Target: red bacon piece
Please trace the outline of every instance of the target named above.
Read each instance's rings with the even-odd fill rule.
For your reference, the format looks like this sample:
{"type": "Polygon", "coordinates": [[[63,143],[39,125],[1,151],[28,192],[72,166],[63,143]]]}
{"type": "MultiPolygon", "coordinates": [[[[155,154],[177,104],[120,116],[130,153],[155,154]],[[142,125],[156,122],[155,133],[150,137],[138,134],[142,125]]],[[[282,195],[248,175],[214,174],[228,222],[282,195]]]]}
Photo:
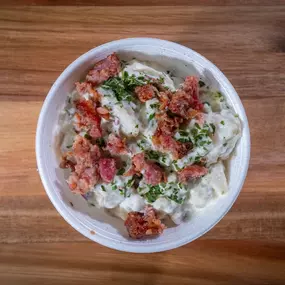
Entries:
{"type": "Polygon", "coordinates": [[[84,130],[89,130],[89,135],[95,139],[101,137],[102,135],[101,123],[101,119],[98,115],[95,109],[94,103],[90,100],[78,100],[74,103],[78,111],[79,110],[80,114],[77,113],[75,116],[76,122],[75,121],[75,126],[79,131],[84,130]]]}
{"type": "Polygon", "coordinates": [[[155,211],[152,207],[148,206],[145,209],[144,213],[136,212],[131,212],[129,213],[125,222],[125,225],[130,237],[134,239],[140,239],[145,237],[158,235],[161,234],[166,227],[157,216],[157,215],[155,211]]]}
{"type": "Polygon", "coordinates": [[[155,87],[150,84],[146,84],[148,85],[141,86],[137,86],[134,91],[137,96],[142,103],[144,103],[149,100],[155,97],[155,92],[157,91],[155,87]]]}
{"type": "Polygon", "coordinates": [[[188,118],[188,115],[192,105],[193,101],[193,100],[186,92],[179,90],[173,95],[173,96],[171,101],[169,105],[169,110],[173,113],[178,115],[186,119],[188,118]]]}
{"type": "Polygon", "coordinates": [[[111,119],[110,118],[110,114],[108,109],[104,107],[98,107],[96,110],[99,116],[107,120],[111,119]]]}
{"type": "Polygon", "coordinates": [[[84,194],[89,191],[91,187],[92,187],[97,183],[99,179],[98,168],[98,161],[101,155],[100,149],[97,145],[93,145],[86,139],[80,136],[76,136],[72,149],[74,151],[67,154],[73,158],[74,163],[70,165],[72,172],[70,176],[67,181],[71,190],[76,193],[84,194]]]}
{"type": "Polygon", "coordinates": [[[159,108],[161,109],[159,110],[165,110],[169,105],[171,96],[171,92],[165,91],[163,92],[159,92],[158,97],[158,98],[160,102],[161,103],[159,108]]]}
{"type": "Polygon", "coordinates": [[[135,170],[135,171],[139,172],[143,170],[145,164],[145,160],[144,153],[142,152],[140,153],[139,153],[133,156],[132,160],[135,170]]]}
{"type": "Polygon", "coordinates": [[[99,102],[101,98],[100,94],[94,89],[93,88],[91,84],[87,82],[81,82],[83,83],[77,82],[74,84],[76,85],[76,89],[80,96],[82,96],[87,93],[92,95],[92,99],[96,102],[99,102]]]}
{"type": "Polygon", "coordinates": [[[116,162],[114,158],[101,158],[99,161],[99,172],[101,177],[104,182],[109,183],[113,180],[116,173],[116,162]]]}
{"type": "Polygon", "coordinates": [[[145,180],[147,184],[156,185],[163,181],[165,181],[165,176],[162,168],[156,164],[152,162],[146,162],[145,164],[144,171],[145,169],[144,176],[145,180]]]}
{"type": "Polygon", "coordinates": [[[158,124],[158,128],[162,134],[171,135],[175,133],[175,132],[179,127],[179,126],[183,121],[183,119],[178,117],[169,117],[166,113],[162,113],[160,114],[156,114],[155,118],[156,118],[158,124]]]}
{"type": "Polygon", "coordinates": [[[112,155],[125,154],[127,153],[126,147],[125,140],[113,134],[110,134],[108,138],[107,145],[107,149],[112,155]]]}
{"type": "Polygon", "coordinates": [[[178,141],[177,141],[172,137],[173,136],[156,133],[153,137],[152,139],[154,144],[156,145],[164,152],[170,151],[171,152],[174,159],[179,159],[186,155],[191,149],[192,147],[192,143],[182,143],[178,141]]]}
{"type": "Polygon", "coordinates": [[[184,183],[188,181],[188,180],[192,180],[200,177],[208,173],[208,169],[206,167],[197,165],[190,165],[188,166],[187,166],[182,170],[178,173],[178,177],[180,182],[184,183]]]}
{"type": "Polygon", "coordinates": [[[203,104],[200,102],[199,97],[199,82],[196,76],[187,76],[185,79],[183,86],[183,90],[188,94],[190,95],[193,100],[192,104],[192,108],[198,110],[202,110],[203,108],[203,104]]]}
{"type": "Polygon", "coordinates": [[[113,77],[117,75],[120,71],[121,67],[120,61],[115,52],[106,58],[102,60],[95,64],[94,68],[89,71],[87,76],[86,77],[86,81],[91,83],[92,85],[96,86],[100,84],[111,77],[113,77]]]}
{"type": "Polygon", "coordinates": [[[147,161],[145,160],[145,156],[143,152],[142,152],[133,156],[132,161],[132,167],[123,175],[126,176],[132,176],[132,175],[141,173],[144,169],[144,178],[148,184],[155,185],[159,184],[160,182],[165,181],[166,178],[162,168],[158,165],[151,161],[147,161]]]}

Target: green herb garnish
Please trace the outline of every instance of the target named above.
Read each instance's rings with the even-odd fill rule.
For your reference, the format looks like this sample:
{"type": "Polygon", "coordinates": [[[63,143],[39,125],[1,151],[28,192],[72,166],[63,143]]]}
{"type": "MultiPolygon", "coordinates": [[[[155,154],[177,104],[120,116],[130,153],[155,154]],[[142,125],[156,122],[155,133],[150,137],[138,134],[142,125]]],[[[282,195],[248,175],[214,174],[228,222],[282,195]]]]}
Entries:
{"type": "Polygon", "coordinates": [[[125,173],[125,169],[123,168],[122,168],[117,171],[117,175],[123,175],[125,173]]]}
{"type": "Polygon", "coordinates": [[[154,104],[150,104],[150,108],[155,109],[153,108],[158,108],[159,107],[159,103],[152,103],[154,104]]]}
{"type": "Polygon", "coordinates": [[[162,193],[163,195],[163,193],[159,185],[154,185],[156,186],[150,186],[150,188],[148,192],[144,195],[148,202],[151,203],[155,202],[162,193]]]}
{"type": "Polygon", "coordinates": [[[164,77],[160,76],[159,79],[159,81],[162,85],[164,82],[164,77]]]}
{"type": "Polygon", "coordinates": [[[205,83],[201,80],[199,80],[199,86],[200,88],[205,86],[205,83]]]}
{"type": "Polygon", "coordinates": [[[215,134],[216,127],[215,126],[213,123],[210,123],[210,125],[212,129],[212,134],[215,134]]]}
{"type": "Polygon", "coordinates": [[[155,117],[155,113],[154,113],[150,115],[149,114],[148,120],[150,121],[155,117]]]}
{"type": "Polygon", "coordinates": [[[162,154],[159,153],[159,152],[152,150],[147,150],[145,153],[148,159],[159,160],[159,159],[162,154]]]}
{"type": "Polygon", "coordinates": [[[173,193],[169,196],[166,197],[169,198],[169,199],[174,201],[175,202],[179,204],[181,204],[185,201],[184,200],[183,198],[179,198],[178,195],[178,189],[174,189],[173,193]]]}
{"type": "Polygon", "coordinates": [[[140,79],[138,78],[134,75],[130,75],[125,70],[122,74],[122,77],[113,77],[105,81],[101,86],[102,88],[113,91],[116,98],[119,102],[124,101],[131,101],[135,98],[134,97],[132,93],[135,88],[135,87],[145,85],[146,83],[146,79],[140,76],[140,79]]]}
{"type": "Polygon", "coordinates": [[[102,191],[106,192],[106,188],[102,185],[101,186],[102,191]]]}

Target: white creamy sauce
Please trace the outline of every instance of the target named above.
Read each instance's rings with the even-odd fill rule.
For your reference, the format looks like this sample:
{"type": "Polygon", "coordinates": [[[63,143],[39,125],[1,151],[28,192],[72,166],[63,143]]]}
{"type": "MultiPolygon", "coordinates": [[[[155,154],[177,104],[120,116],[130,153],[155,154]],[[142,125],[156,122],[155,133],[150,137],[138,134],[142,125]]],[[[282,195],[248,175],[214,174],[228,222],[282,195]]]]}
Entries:
{"type": "MultiPolygon", "coordinates": [[[[166,171],[168,182],[164,190],[164,195],[160,196],[153,202],[149,202],[146,197],[150,188],[143,179],[139,182],[139,187],[136,191],[132,186],[126,186],[131,178],[117,175],[111,184],[97,184],[88,196],[88,202],[97,207],[111,209],[112,213],[125,220],[128,212],[135,211],[142,211],[146,204],[151,204],[158,212],[160,217],[168,216],[177,224],[181,223],[186,216],[190,216],[194,210],[204,208],[209,203],[228,192],[228,188],[223,160],[228,159],[241,135],[241,121],[228,106],[224,98],[220,93],[206,90],[204,87],[199,99],[205,103],[204,123],[211,131],[215,130],[211,135],[200,140],[186,156],[174,162],[170,154],[161,155],[157,161],[162,165],[170,169],[178,170],[188,165],[194,164],[197,157],[205,157],[210,171],[205,176],[186,187],[179,186],[176,173],[166,171]],[[176,201],[184,201],[179,203],[176,201]]],[[[112,91],[99,87],[98,91],[101,95],[101,105],[109,109],[111,116],[110,121],[103,120],[102,124],[104,139],[108,132],[114,132],[128,138],[135,138],[135,141],[130,141],[128,145],[129,152],[124,158],[127,163],[126,171],[131,164],[131,158],[133,154],[146,150],[153,150],[152,137],[157,127],[154,115],[159,109],[159,100],[155,98],[147,101],[144,105],[137,102],[118,101],[112,91]]],[[[121,73],[127,71],[129,75],[142,76],[159,79],[163,78],[163,85],[174,91],[178,88],[166,72],[159,71],[148,65],[133,60],[129,62],[121,73]]],[[[67,113],[61,126],[61,131],[64,136],[61,146],[62,153],[68,151],[68,146],[72,145],[75,134],[72,124],[74,108],[70,102],[66,106],[67,113]]],[[[193,129],[197,128],[198,121],[192,120],[184,131],[189,133],[191,141],[195,140],[192,134],[193,129]]],[[[70,96],[71,100],[78,98],[78,94],[75,90],[70,96]]],[[[83,97],[87,100],[91,97],[87,92],[83,97]]],[[[175,135],[175,139],[181,138],[179,132],[175,135]]]]}
{"type": "Polygon", "coordinates": [[[132,61],[128,63],[124,69],[124,71],[126,71],[131,75],[133,74],[138,77],[139,76],[147,76],[153,78],[158,79],[162,78],[164,82],[163,85],[169,88],[171,91],[175,91],[176,89],[173,81],[170,77],[166,72],[159,71],[153,68],[149,65],[144,64],[139,62],[135,60],[132,61]]]}

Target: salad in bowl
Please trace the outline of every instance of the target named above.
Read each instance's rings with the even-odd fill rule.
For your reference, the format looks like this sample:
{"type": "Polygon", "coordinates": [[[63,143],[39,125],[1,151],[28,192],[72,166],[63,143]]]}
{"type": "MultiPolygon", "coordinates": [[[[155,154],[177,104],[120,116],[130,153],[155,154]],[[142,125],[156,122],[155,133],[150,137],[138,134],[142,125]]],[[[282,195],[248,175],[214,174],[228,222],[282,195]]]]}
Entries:
{"type": "Polygon", "coordinates": [[[241,122],[238,115],[231,108],[222,93],[209,87],[201,78],[190,74],[184,78],[176,77],[173,73],[158,66],[153,66],[151,62],[141,62],[135,58],[129,61],[122,61],[115,52],[95,64],[88,72],[82,82],[75,82],[75,89],[68,95],[59,123],[61,136],[60,149],[62,154],[60,166],[68,172],[66,182],[73,193],[82,195],[89,205],[105,209],[122,219],[131,238],[139,239],[161,234],[166,227],[163,222],[166,217],[171,219],[175,224],[180,224],[186,219],[191,219],[193,210],[206,207],[209,202],[228,192],[228,188],[224,163],[231,155],[242,132],[241,122]]]}

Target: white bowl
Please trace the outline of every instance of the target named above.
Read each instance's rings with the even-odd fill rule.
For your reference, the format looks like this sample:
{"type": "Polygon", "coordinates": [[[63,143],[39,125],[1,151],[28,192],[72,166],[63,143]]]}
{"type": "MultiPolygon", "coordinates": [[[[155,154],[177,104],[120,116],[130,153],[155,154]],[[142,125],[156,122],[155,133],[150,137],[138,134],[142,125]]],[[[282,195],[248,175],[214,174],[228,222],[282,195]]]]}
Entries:
{"type": "Polygon", "coordinates": [[[141,253],[146,252],[158,252],[176,248],[192,241],[204,234],[220,221],[223,216],[228,212],[239,194],[246,176],[250,157],[250,136],[247,118],[242,104],[237,93],[226,77],[215,65],[199,54],[188,48],[175,43],[157,39],[145,38],[133,38],[120,40],[108,43],[93,49],[81,56],[66,68],[53,85],[44,103],[39,117],[36,136],[36,155],[39,172],[46,191],[52,203],[65,220],[78,231],[90,239],[108,247],[124,251],[141,253]],[[136,57],[142,60],[152,60],[158,62],[166,67],[174,66],[177,68],[176,72],[183,76],[190,74],[196,74],[204,77],[211,86],[220,90],[226,97],[228,102],[239,115],[243,125],[242,136],[228,165],[228,172],[229,192],[215,202],[211,204],[198,214],[194,215],[191,220],[176,227],[169,228],[158,238],[141,241],[129,239],[122,220],[109,215],[102,210],[89,207],[82,197],[71,193],[64,179],[63,171],[59,169],[59,162],[55,149],[55,131],[60,113],[65,103],[67,94],[74,89],[74,83],[82,78],[94,63],[104,58],[113,52],[117,52],[124,57],[136,57]]]}

